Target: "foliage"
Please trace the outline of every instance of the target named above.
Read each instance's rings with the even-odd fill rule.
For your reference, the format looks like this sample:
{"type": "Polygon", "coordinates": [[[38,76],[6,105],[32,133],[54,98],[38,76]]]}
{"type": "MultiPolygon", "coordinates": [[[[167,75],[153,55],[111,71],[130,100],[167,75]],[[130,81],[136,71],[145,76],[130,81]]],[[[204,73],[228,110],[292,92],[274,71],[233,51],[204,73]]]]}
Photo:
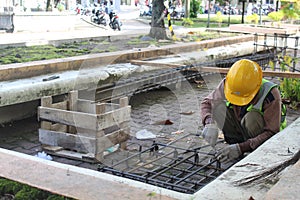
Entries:
{"type": "Polygon", "coordinates": [[[147,194],[147,197],[151,197],[149,198],[154,197],[155,197],[156,193],[155,192],[151,192],[147,194]]]}
{"type": "Polygon", "coordinates": [[[197,16],[200,10],[199,11],[200,7],[200,2],[197,0],[191,0],[190,5],[190,17],[193,18],[197,18],[197,16]]]}
{"type": "Polygon", "coordinates": [[[275,11],[268,14],[268,17],[272,20],[276,22],[278,22],[282,20],[284,16],[284,14],[282,10],[278,11],[275,11]]]}
{"type": "MultiPolygon", "coordinates": [[[[280,83],[280,89],[282,93],[283,98],[289,99],[291,101],[292,107],[294,107],[295,108],[300,100],[300,79],[292,78],[283,78],[280,83]]],[[[293,60],[290,56],[284,56],[284,57],[279,59],[279,61],[280,69],[283,71],[289,71],[289,69],[294,61],[295,63],[296,61],[297,60],[293,60]]]]}
{"type": "Polygon", "coordinates": [[[63,11],[65,9],[63,4],[59,3],[58,2],[57,7],[58,11],[63,11]]]}
{"type": "Polygon", "coordinates": [[[0,198],[1,200],[1,196],[9,194],[10,195],[14,196],[14,200],[30,200],[35,199],[54,200],[64,200],[71,199],[58,195],[54,194],[50,194],[52,193],[46,191],[40,190],[36,188],[10,180],[4,178],[0,178],[0,198]]]}
{"type": "Polygon", "coordinates": [[[195,23],[189,18],[183,18],[182,25],[186,27],[187,26],[191,26],[195,23]]]}
{"type": "Polygon", "coordinates": [[[219,26],[220,28],[221,26],[223,21],[223,17],[221,12],[219,10],[216,14],[216,21],[218,22],[219,26]]]}
{"type": "Polygon", "coordinates": [[[283,3],[282,8],[283,9],[281,9],[284,14],[284,18],[292,20],[299,19],[300,10],[299,12],[300,7],[300,3],[298,0],[297,2],[291,3],[289,2],[283,3]]]}
{"type": "Polygon", "coordinates": [[[246,17],[246,21],[251,23],[258,24],[259,16],[255,13],[246,17]]]}
{"type": "Polygon", "coordinates": [[[218,23],[222,23],[223,21],[223,17],[221,12],[219,10],[216,14],[216,20],[218,23]]]}

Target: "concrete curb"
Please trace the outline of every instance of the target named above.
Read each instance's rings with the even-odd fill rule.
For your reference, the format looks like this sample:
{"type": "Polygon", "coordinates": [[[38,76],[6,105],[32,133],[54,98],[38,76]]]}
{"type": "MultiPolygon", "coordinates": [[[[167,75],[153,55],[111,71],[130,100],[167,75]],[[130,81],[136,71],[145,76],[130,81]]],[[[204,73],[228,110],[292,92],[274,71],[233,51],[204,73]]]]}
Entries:
{"type": "MultiPolygon", "coordinates": [[[[276,180],[278,177],[274,176],[259,182],[254,182],[250,184],[246,184],[241,186],[237,185],[237,182],[246,178],[260,174],[273,167],[284,162],[285,161],[290,158],[300,150],[300,118],[299,118],[283,130],[275,135],[246,157],[228,170],[212,182],[195,194],[195,199],[220,199],[222,196],[222,199],[240,200],[251,199],[265,199],[268,191],[273,187],[274,183],[272,185],[272,178],[276,180]],[[294,153],[294,154],[289,153],[288,150],[294,153]]],[[[285,187],[279,188],[282,195],[278,195],[276,199],[297,199],[299,194],[299,189],[289,190],[289,186],[294,184],[293,179],[291,184],[286,178],[285,187]],[[295,198],[287,198],[291,196],[295,198]],[[288,191],[283,191],[284,188],[288,191]]]]}
{"type": "Polygon", "coordinates": [[[37,61],[26,63],[18,63],[14,64],[2,65],[0,69],[0,79],[3,81],[31,77],[51,73],[70,70],[77,70],[81,68],[83,61],[87,66],[87,64],[92,67],[95,66],[111,64],[113,60],[113,62],[127,62],[131,59],[145,59],[151,57],[174,54],[182,53],[186,52],[197,51],[204,49],[222,46],[235,44],[244,42],[253,41],[253,36],[237,36],[233,37],[227,38],[222,38],[213,40],[197,42],[176,44],[168,45],[157,48],[146,48],[135,51],[123,51],[108,53],[92,54],[74,57],[70,57],[61,59],[57,59],[41,61],[37,61]]]}

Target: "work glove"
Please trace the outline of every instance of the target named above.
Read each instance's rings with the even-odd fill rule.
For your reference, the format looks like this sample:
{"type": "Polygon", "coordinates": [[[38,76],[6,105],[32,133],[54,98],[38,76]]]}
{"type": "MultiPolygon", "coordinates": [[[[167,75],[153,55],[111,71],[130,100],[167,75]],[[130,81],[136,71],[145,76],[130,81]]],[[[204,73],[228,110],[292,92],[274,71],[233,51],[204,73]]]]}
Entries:
{"type": "Polygon", "coordinates": [[[202,132],[202,137],[214,148],[216,144],[216,142],[218,138],[218,127],[214,124],[206,124],[202,132]]]}
{"type": "Polygon", "coordinates": [[[235,159],[239,157],[242,153],[238,144],[231,144],[233,145],[229,145],[220,150],[216,155],[217,160],[218,160],[223,163],[223,162],[226,163],[235,159]]]}

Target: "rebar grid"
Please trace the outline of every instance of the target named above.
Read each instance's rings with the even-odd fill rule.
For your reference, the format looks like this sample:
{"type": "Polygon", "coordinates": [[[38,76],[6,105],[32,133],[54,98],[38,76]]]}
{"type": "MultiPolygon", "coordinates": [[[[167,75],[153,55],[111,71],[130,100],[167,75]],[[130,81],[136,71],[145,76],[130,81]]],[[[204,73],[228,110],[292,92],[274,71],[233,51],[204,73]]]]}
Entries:
{"type": "Polygon", "coordinates": [[[197,147],[187,148],[181,147],[175,144],[192,134],[185,134],[185,135],[172,142],[165,144],[154,141],[150,146],[146,147],[134,142],[128,145],[136,145],[138,150],[138,151],[130,155],[128,154],[126,158],[114,163],[109,164],[102,164],[98,166],[98,171],[104,172],[150,184],[180,192],[191,194],[197,191],[217,177],[230,166],[221,167],[221,163],[216,160],[215,153],[209,145],[201,145],[197,147]]]}
{"type": "Polygon", "coordinates": [[[288,34],[279,34],[273,33],[275,34],[255,34],[254,45],[254,54],[255,54],[259,51],[257,50],[259,46],[263,47],[265,51],[269,52],[271,56],[272,54],[273,59],[270,60],[275,64],[273,71],[274,70],[278,70],[282,71],[284,69],[281,69],[282,65],[283,64],[287,69],[284,71],[298,72],[300,71],[298,67],[297,69],[297,64],[300,58],[298,55],[299,47],[299,36],[292,36],[288,34]],[[288,63],[284,63],[285,61],[285,57],[288,56],[292,59],[291,60],[290,66],[288,63]],[[263,40],[259,40],[260,37],[263,37],[263,40]]]}

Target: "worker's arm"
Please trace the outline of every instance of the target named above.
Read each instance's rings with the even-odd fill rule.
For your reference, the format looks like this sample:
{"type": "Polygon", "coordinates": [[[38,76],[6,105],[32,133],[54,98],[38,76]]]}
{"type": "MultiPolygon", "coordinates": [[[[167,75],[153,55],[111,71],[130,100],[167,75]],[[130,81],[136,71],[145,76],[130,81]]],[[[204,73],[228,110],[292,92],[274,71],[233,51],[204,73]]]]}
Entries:
{"type": "Polygon", "coordinates": [[[215,90],[214,90],[207,96],[201,101],[201,115],[202,123],[205,127],[205,125],[212,122],[212,107],[221,101],[224,101],[225,97],[224,92],[224,85],[225,79],[223,79],[219,84],[215,90]]]}

